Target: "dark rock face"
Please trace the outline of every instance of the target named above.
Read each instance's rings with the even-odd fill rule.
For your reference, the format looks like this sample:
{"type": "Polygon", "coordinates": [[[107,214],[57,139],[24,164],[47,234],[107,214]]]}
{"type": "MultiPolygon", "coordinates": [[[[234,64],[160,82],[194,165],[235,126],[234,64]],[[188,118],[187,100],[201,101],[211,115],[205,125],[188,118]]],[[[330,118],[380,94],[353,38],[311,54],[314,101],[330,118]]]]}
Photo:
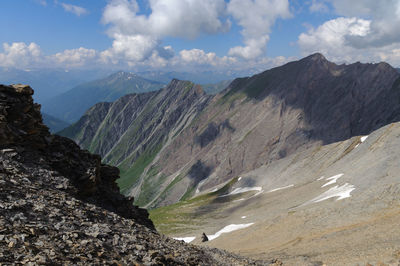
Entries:
{"type": "Polygon", "coordinates": [[[119,176],[118,168],[102,164],[99,156],[80,149],[73,141],[63,137],[50,135],[47,128],[43,125],[38,105],[34,105],[31,96],[33,92],[29,86],[0,86],[0,122],[0,258],[1,263],[42,264],[123,264],[168,265],[204,265],[245,264],[254,262],[220,251],[191,246],[160,235],[156,232],[146,210],[133,206],[132,201],[119,194],[115,181],[119,176]]]}
{"type": "Polygon", "coordinates": [[[19,84],[12,86],[2,86],[0,93],[0,146],[6,146],[12,144],[32,144],[38,147],[45,147],[46,143],[45,138],[49,136],[48,128],[42,123],[42,119],[40,113],[40,105],[34,104],[32,99],[33,91],[29,86],[19,84]]]}

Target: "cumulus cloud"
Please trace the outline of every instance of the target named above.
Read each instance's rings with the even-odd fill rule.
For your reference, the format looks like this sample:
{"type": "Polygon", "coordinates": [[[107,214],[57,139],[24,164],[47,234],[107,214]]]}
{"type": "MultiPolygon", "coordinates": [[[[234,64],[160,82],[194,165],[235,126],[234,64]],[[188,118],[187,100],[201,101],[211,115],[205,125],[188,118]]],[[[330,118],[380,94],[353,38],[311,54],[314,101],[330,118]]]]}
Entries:
{"type": "Polygon", "coordinates": [[[344,17],[341,17],[327,21],[318,27],[310,29],[299,36],[298,43],[303,53],[306,54],[317,51],[326,54],[330,59],[343,62],[351,62],[356,60],[363,61],[379,61],[386,60],[390,63],[395,64],[399,64],[398,53],[400,46],[400,28],[397,26],[400,22],[400,0],[384,0],[380,1],[364,0],[354,0],[350,1],[344,0],[315,0],[315,4],[324,4],[329,2],[332,6],[335,12],[344,17]]]}
{"type": "Polygon", "coordinates": [[[338,62],[345,62],[349,63],[357,61],[368,62],[376,62],[385,61],[395,65],[400,65],[400,44],[392,44],[381,47],[369,47],[367,46],[363,48],[352,46],[348,41],[349,37],[353,37],[362,38],[369,35],[371,31],[371,21],[357,18],[349,18],[341,17],[326,22],[318,27],[309,29],[307,33],[303,33],[299,36],[298,43],[304,56],[316,52],[321,52],[329,59],[338,62]]]}
{"type": "Polygon", "coordinates": [[[346,46],[346,36],[363,36],[367,35],[370,29],[370,21],[354,18],[345,18],[343,17],[335,19],[326,22],[317,28],[316,29],[312,28],[306,33],[302,33],[299,37],[298,42],[304,54],[309,54],[315,52],[321,52],[326,55],[331,57],[338,58],[351,51],[351,47],[346,46]]]}
{"type": "MultiPolygon", "coordinates": [[[[66,67],[82,67],[102,64],[103,66],[134,69],[152,68],[159,69],[163,68],[184,70],[188,67],[192,70],[197,69],[223,69],[264,68],[274,64],[271,60],[267,60],[264,55],[270,32],[276,19],[291,17],[288,0],[227,0],[149,0],[146,7],[148,12],[142,12],[141,7],[136,0],[109,0],[103,11],[102,21],[107,27],[107,34],[112,40],[112,45],[107,49],[100,51],[81,47],[81,48],[67,50],[50,55],[33,56],[33,50],[17,60],[12,59],[15,52],[8,51],[8,45],[0,57],[3,65],[18,61],[28,65],[41,61],[45,66],[66,67]],[[164,45],[163,40],[168,37],[192,39],[205,35],[222,33],[230,30],[231,20],[235,20],[242,29],[241,33],[243,37],[244,46],[233,47],[226,56],[219,56],[215,53],[198,49],[186,49],[175,52],[173,47],[164,45]]],[[[87,13],[86,9],[54,0],[55,4],[61,6],[67,11],[79,15],[87,13]]],[[[25,51],[30,51],[28,45],[20,43],[25,51]]]]}
{"type": "Polygon", "coordinates": [[[78,16],[80,16],[88,13],[88,11],[84,8],[80,6],[64,3],[60,3],[60,4],[66,12],[69,12],[74,14],[78,16]]]}
{"type": "Polygon", "coordinates": [[[271,30],[272,26],[278,18],[288,18],[292,15],[289,10],[289,2],[286,0],[231,0],[228,5],[227,10],[243,29],[241,32],[244,40],[245,46],[239,46],[231,48],[228,53],[231,56],[240,57],[246,59],[253,59],[264,54],[271,30]]]}
{"type": "Polygon", "coordinates": [[[312,0],[310,3],[309,10],[312,12],[327,12],[329,11],[329,7],[327,5],[325,1],[327,0],[312,0]]]}
{"type": "Polygon", "coordinates": [[[352,46],[357,48],[372,47],[382,47],[396,43],[400,43],[400,29],[398,26],[400,23],[400,0],[383,0],[379,1],[369,0],[354,0],[350,1],[342,0],[330,0],[335,9],[338,14],[349,17],[356,17],[367,18],[371,20],[370,31],[366,36],[346,36],[346,41],[352,46]]]}
{"type": "Polygon", "coordinates": [[[149,7],[152,11],[148,16],[139,14],[139,6],[135,0],[113,0],[109,2],[104,11],[102,19],[103,23],[111,25],[108,31],[109,36],[114,39],[112,47],[102,53],[103,59],[107,58],[111,60],[122,58],[135,62],[140,62],[156,55],[162,58],[172,58],[171,49],[165,50],[161,45],[161,40],[165,37],[178,37],[192,39],[202,34],[212,34],[228,30],[230,26],[230,21],[222,19],[225,8],[225,4],[224,0],[205,0],[201,1],[193,0],[149,0],[149,7]]]}
{"type": "Polygon", "coordinates": [[[96,51],[93,49],[88,49],[81,47],[77,49],[75,49],[65,50],[65,51],[58,53],[52,56],[52,59],[56,61],[54,62],[59,65],[63,65],[69,67],[73,67],[82,66],[88,64],[89,61],[93,61],[93,59],[95,59],[97,55],[96,51]]]}
{"type": "Polygon", "coordinates": [[[31,43],[28,45],[22,42],[15,42],[11,44],[5,43],[3,44],[3,48],[4,52],[0,54],[0,66],[7,67],[15,67],[22,68],[33,65],[41,60],[41,51],[39,46],[35,43],[31,43]]]}

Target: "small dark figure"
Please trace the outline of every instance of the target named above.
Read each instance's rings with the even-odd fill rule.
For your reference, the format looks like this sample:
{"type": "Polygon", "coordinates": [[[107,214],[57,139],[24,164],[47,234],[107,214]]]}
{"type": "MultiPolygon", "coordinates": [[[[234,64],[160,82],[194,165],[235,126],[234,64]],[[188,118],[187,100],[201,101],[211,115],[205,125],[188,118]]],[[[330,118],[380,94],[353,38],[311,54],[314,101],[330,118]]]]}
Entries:
{"type": "Polygon", "coordinates": [[[202,237],[202,242],[205,242],[209,240],[206,234],[203,232],[202,237]]]}

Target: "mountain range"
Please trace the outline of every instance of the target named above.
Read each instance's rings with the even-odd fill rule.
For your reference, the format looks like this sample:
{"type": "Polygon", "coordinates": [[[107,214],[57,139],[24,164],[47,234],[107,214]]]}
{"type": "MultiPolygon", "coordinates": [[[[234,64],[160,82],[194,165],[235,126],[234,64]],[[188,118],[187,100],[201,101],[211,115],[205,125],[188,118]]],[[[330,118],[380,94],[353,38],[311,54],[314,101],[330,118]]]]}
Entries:
{"type": "Polygon", "coordinates": [[[23,69],[0,67],[0,83],[5,84],[14,84],[18,83],[25,84],[30,84],[32,87],[37,88],[34,97],[37,102],[42,103],[80,84],[103,77],[103,76],[111,74],[109,70],[96,69],[90,70],[84,70],[80,69],[76,70],[58,69],[23,69]]]}
{"type": "Polygon", "coordinates": [[[399,104],[400,94],[400,74],[387,63],[339,65],[329,62],[320,53],[298,60],[250,77],[236,79],[222,92],[214,96],[206,95],[201,87],[187,81],[175,80],[158,92],[128,95],[112,103],[101,103],[94,106],[74,125],[61,132],[65,136],[72,138],[81,146],[103,156],[104,161],[121,168],[121,178],[118,182],[123,193],[134,196],[140,206],[154,207],[166,205],[190,198],[228,182],[233,178],[303,150],[348,139],[354,136],[367,134],[389,123],[400,120],[399,104]]]}
{"type": "Polygon", "coordinates": [[[71,124],[68,123],[50,115],[43,113],[42,115],[44,124],[48,126],[50,131],[50,132],[54,133],[62,130],[67,127],[71,125],[71,124]]]}
{"type": "Polygon", "coordinates": [[[76,122],[91,106],[99,102],[109,101],[113,101],[127,94],[136,92],[146,92],[160,89],[165,84],[145,79],[133,73],[120,71],[104,78],[88,82],[77,86],[42,103],[43,111],[57,118],[70,123],[76,122]]]}

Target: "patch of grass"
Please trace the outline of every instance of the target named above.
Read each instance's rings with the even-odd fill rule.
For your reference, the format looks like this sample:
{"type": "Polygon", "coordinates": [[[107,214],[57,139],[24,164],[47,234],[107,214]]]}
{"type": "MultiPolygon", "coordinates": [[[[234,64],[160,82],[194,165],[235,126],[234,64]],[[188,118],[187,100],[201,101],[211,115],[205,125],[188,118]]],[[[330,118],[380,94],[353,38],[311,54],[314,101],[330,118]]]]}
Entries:
{"type": "Polygon", "coordinates": [[[180,201],[184,201],[192,197],[194,194],[196,186],[190,186],[185,193],[181,198],[180,201]]]}
{"type": "MultiPolygon", "coordinates": [[[[149,210],[150,218],[153,222],[158,230],[163,233],[169,235],[176,233],[182,234],[186,231],[190,230],[202,225],[203,221],[203,216],[199,216],[195,211],[200,207],[209,205],[216,201],[219,196],[226,194],[233,185],[238,181],[238,177],[234,178],[223,187],[217,191],[198,196],[194,198],[180,201],[180,202],[163,207],[149,210]]],[[[181,180],[178,175],[171,184],[176,180],[181,180]]],[[[190,193],[191,189],[188,189],[184,196],[190,193]]]]}
{"type": "Polygon", "coordinates": [[[141,175],[147,166],[153,161],[155,157],[162,148],[162,142],[153,148],[150,148],[144,151],[135,161],[132,165],[129,165],[128,162],[124,162],[120,167],[121,173],[120,178],[116,181],[119,187],[122,194],[126,193],[128,189],[138,182],[141,175]]]}
{"type": "Polygon", "coordinates": [[[155,175],[147,175],[142,179],[144,179],[139,196],[135,201],[134,203],[141,207],[145,206],[147,204],[152,201],[157,194],[160,187],[165,181],[166,177],[168,177],[164,174],[159,175],[161,176],[156,176],[157,174],[155,175]]]}

